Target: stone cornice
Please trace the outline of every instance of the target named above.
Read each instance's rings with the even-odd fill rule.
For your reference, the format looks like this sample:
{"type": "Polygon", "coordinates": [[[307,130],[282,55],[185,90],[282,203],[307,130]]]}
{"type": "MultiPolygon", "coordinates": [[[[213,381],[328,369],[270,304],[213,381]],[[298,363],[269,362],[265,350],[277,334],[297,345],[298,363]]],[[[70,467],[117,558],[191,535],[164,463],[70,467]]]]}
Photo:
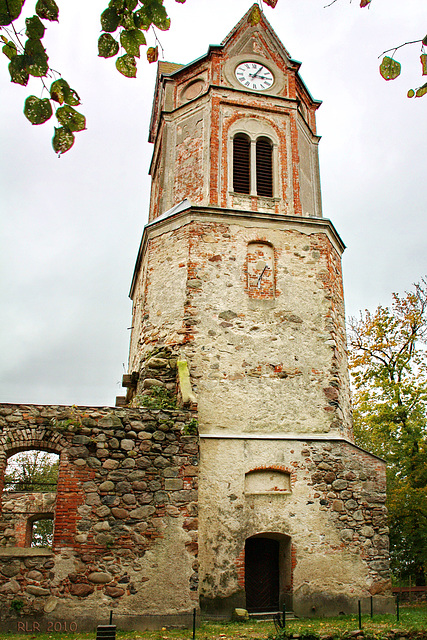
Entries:
{"type": "Polygon", "coordinates": [[[325,233],[328,237],[336,250],[340,255],[344,252],[345,246],[334,226],[329,219],[279,214],[274,214],[222,208],[218,207],[197,206],[193,205],[183,211],[179,211],[168,216],[159,218],[147,224],[144,228],[136,262],[129,295],[132,298],[137,279],[142,258],[145,252],[148,240],[167,232],[171,232],[195,221],[206,222],[207,217],[210,221],[222,222],[227,221],[245,227],[255,227],[261,225],[265,228],[284,230],[295,230],[308,235],[315,233],[325,233]]]}

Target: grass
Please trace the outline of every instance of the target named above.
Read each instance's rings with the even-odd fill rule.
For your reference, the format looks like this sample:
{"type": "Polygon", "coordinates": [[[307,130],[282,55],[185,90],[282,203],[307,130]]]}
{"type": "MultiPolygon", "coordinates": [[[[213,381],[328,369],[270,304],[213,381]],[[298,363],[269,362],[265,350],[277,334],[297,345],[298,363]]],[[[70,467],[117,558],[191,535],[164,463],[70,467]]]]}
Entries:
{"type": "MultiPolygon", "coordinates": [[[[374,615],[372,621],[369,615],[362,615],[362,628],[366,635],[375,636],[379,639],[385,636],[388,631],[395,630],[407,631],[411,630],[426,631],[417,637],[427,639],[427,604],[420,605],[401,606],[399,623],[394,614],[380,615],[374,615]]],[[[196,629],[196,640],[266,640],[276,635],[274,624],[270,621],[257,621],[251,620],[247,622],[204,622],[196,629]]],[[[357,614],[333,618],[316,618],[288,620],[286,626],[286,633],[303,636],[309,633],[319,634],[320,637],[338,635],[357,630],[359,626],[357,614]]],[[[156,631],[117,631],[117,640],[192,640],[192,629],[163,629],[156,631]]],[[[48,633],[4,634],[1,639],[6,638],[16,640],[94,640],[96,636],[95,631],[90,633],[48,633]]]]}

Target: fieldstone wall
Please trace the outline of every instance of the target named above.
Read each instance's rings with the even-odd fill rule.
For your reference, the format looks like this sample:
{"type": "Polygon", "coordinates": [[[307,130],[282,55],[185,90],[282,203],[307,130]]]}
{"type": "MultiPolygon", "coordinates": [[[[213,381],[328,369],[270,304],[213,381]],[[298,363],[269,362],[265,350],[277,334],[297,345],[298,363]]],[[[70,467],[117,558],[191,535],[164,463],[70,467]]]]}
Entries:
{"type": "Polygon", "coordinates": [[[3,630],[20,631],[24,620],[31,631],[34,622],[43,630],[77,630],[94,629],[98,623],[108,621],[109,610],[113,609],[117,624],[134,628],[190,621],[193,607],[197,606],[198,572],[198,439],[196,435],[187,435],[189,424],[194,434],[194,412],[174,408],[157,408],[161,399],[154,397],[149,408],[118,409],[83,407],[35,406],[0,404],[0,458],[1,484],[8,456],[26,449],[41,449],[57,453],[60,457],[55,514],[53,550],[18,547],[23,518],[13,511],[9,494],[4,493],[0,523],[0,625],[3,630]]]}
{"type": "Polygon", "coordinates": [[[225,439],[202,436],[199,500],[204,506],[199,528],[200,546],[200,595],[202,608],[216,615],[223,614],[235,607],[245,607],[245,542],[254,536],[272,538],[280,541],[283,564],[280,579],[280,601],[300,616],[349,614],[357,611],[357,601],[375,594],[377,611],[387,612],[393,609],[389,565],[387,515],[385,505],[385,463],[345,440],[332,441],[313,439],[298,440],[285,438],[272,440],[263,437],[225,439]],[[267,486],[253,491],[245,479],[257,469],[287,472],[290,478],[289,491],[267,486]]]}
{"type": "Polygon", "coordinates": [[[31,546],[31,522],[36,517],[48,517],[55,512],[56,492],[27,492],[7,491],[5,490],[2,497],[2,516],[3,524],[7,523],[8,527],[2,530],[2,536],[7,546],[11,545],[23,547],[27,546],[31,546]]]}

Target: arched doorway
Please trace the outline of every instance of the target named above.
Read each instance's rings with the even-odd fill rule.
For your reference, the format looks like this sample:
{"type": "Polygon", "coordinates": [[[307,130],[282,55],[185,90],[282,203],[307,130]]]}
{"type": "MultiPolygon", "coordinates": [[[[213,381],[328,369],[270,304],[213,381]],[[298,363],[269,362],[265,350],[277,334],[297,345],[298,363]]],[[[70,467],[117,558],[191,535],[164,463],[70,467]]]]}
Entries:
{"type": "Polygon", "coordinates": [[[247,538],[245,545],[245,577],[246,609],[250,612],[278,612],[285,603],[288,609],[290,605],[291,583],[290,537],[278,534],[266,533],[247,538]]]}

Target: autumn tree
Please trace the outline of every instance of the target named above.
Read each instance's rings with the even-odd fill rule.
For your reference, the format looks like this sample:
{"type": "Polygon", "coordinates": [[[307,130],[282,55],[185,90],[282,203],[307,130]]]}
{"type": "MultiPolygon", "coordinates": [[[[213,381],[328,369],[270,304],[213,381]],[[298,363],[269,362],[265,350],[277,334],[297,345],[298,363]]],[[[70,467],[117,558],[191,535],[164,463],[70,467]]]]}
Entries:
{"type": "MultiPolygon", "coordinates": [[[[55,492],[58,478],[58,455],[38,450],[31,450],[18,453],[9,458],[4,477],[5,490],[20,492],[55,492]]],[[[51,515],[50,517],[40,517],[32,523],[31,547],[51,547],[53,539],[53,520],[51,515]]]]}
{"type": "Polygon", "coordinates": [[[427,386],[427,281],[423,280],[403,296],[393,294],[391,307],[379,306],[373,314],[367,311],[357,319],[351,318],[349,332],[350,368],[354,392],[353,398],[354,412],[354,431],[356,442],[385,459],[387,463],[388,502],[392,567],[394,574],[404,578],[414,577],[417,584],[425,584],[427,572],[427,386]]]}
{"type": "Polygon", "coordinates": [[[44,451],[36,450],[31,450],[16,454],[9,459],[4,478],[5,488],[10,491],[45,491],[56,491],[56,487],[58,476],[58,456],[44,451]]]}

